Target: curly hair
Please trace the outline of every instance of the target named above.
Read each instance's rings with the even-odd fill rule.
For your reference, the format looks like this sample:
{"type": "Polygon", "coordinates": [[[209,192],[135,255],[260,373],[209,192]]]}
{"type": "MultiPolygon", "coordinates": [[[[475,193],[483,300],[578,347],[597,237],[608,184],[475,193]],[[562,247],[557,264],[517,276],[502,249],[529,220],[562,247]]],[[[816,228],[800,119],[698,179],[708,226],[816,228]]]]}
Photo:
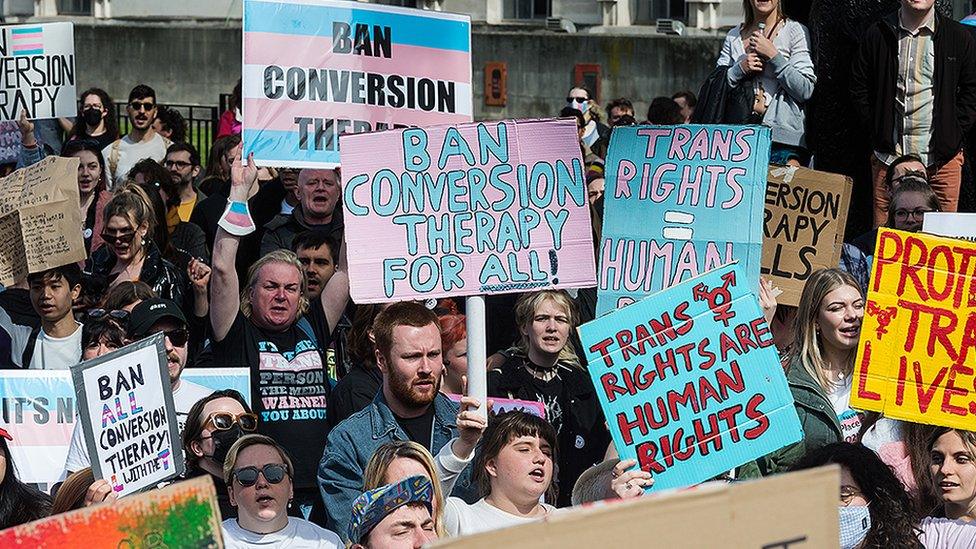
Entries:
{"type": "Polygon", "coordinates": [[[871,520],[871,528],[861,547],[868,548],[919,548],[923,547],[918,538],[918,520],[909,496],[891,470],[873,451],[863,446],[844,442],[838,442],[810,451],[791,467],[792,472],[830,464],[837,464],[846,468],[857,483],[864,497],[868,501],[871,520]]]}

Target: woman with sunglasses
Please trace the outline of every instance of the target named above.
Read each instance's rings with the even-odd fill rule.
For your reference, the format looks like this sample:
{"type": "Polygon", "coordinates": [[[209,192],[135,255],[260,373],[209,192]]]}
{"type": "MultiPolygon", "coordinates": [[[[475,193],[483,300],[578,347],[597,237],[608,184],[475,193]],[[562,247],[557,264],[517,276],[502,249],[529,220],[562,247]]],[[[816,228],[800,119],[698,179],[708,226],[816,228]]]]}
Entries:
{"type": "Polygon", "coordinates": [[[231,446],[223,467],[224,480],[227,484],[230,504],[238,509],[237,519],[226,519],[222,524],[224,544],[228,549],[256,549],[266,547],[318,548],[339,548],[344,546],[336,534],[303,519],[289,516],[287,512],[293,498],[293,466],[285,450],[271,438],[261,435],[246,435],[231,446]]]}
{"type": "Polygon", "coordinates": [[[141,281],[147,283],[159,297],[173,301],[186,310],[192,310],[192,298],[186,274],[162,256],[161,252],[151,237],[156,221],[150,201],[144,190],[136,185],[127,185],[118,191],[103,211],[104,228],[102,237],[107,244],[94,252],[89,260],[89,270],[93,275],[106,279],[109,289],[124,281],[141,281]]]}
{"type": "Polygon", "coordinates": [[[186,460],[186,478],[209,475],[214,483],[217,493],[217,498],[222,518],[233,518],[237,517],[237,508],[231,505],[227,489],[223,479],[223,466],[230,447],[244,435],[255,433],[257,425],[257,417],[239,392],[232,389],[225,389],[213,393],[196,402],[190,409],[183,434],[183,447],[186,460]]]}

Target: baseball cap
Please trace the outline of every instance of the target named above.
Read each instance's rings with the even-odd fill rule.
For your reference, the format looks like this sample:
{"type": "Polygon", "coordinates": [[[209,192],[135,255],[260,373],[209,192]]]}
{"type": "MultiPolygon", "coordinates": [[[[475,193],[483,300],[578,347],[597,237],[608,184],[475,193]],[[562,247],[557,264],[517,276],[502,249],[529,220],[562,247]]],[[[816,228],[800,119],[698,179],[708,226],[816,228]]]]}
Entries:
{"type": "Polygon", "coordinates": [[[161,298],[151,298],[141,302],[133,308],[129,318],[128,333],[129,337],[133,339],[140,339],[148,335],[150,328],[157,322],[166,318],[172,318],[185,326],[187,322],[183,313],[179,306],[172,301],[161,298]]]}
{"type": "Polygon", "coordinates": [[[371,531],[378,524],[388,515],[400,507],[415,502],[424,503],[432,513],[433,488],[430,480],[426,477],[417,475],[405,479],[399,482],[381,487],[365,492],[356,499],[352,507],[352,515],[348,530],[349,539],[351,543],[360,543],[371,531]]]}

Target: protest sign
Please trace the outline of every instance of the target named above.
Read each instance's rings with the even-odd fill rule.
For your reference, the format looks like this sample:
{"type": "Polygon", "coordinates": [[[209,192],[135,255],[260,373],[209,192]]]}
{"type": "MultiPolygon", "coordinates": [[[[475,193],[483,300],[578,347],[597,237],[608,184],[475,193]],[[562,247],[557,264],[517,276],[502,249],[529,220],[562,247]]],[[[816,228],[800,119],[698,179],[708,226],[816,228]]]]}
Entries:
{"type": "Polygon", "coordinates": [[[976,243],[960,240],[881,228],[878,235],[855,366],[851,405],[857,409],[881,412],[889,418],[970,430],[976,425],[976,379],[974,375],[973,360],[976,346],[976,243]]]}
{"type": "Polygon", "coordinates": [[[2,370],[0,376],[0,425],[9,432],[13,439],[9,446],[20,480],[28,483],[49,484],[61,480],[75,422],[76,402],[70,371],[16,370],[2,370]]]}
{"type": "Polygon", "coordinates": [[[243,73],[242,78],[244,155],[253,152],[257,162],[264,166],[303,167],[335,167],[339,162],[339,136],[391,128],[470,122],[473,116],[471,59],[470,16],[338,0],[245,0],[243,20],[243,73]]]}
{"type": "Polygon", "coordinates": [[[837,501],[840,482],[839,466],[832,465],[824,467],[731,484],[717,483],[626,500],[611,500],[600,504],[559,510],[538,521],[460,538],[442,540],[429,547],[440,549],[562,549],[573,547],[629,548],[633,547],[794,549],[838,547],[839,531],[837,501]]]}
{"type": "Polygon", "coordinates": [[[95,477],[108,480],[120,496],[133,493],[179,475],[184,469],[181,441],[171,388],[162,332],[94,359],[83,362],[71,368],[82,423],[95,477]]]}
{"type": "Polygon", "coordinates": [[[344,215],[349,262],[351,294],[356,304],[591,286],[595,284],[592,236],[583,168],[575,121],[566,119],[493,122],[424,129],[414,128],[347,136],[342,150],[344,215]]]}
{"type": "Polygon", "coordinates": [[[836,268],[839,263],[852,184],[852,180],[846,176],[796,167],[770,166],[765,194],[764,235],[761,273],[771,279],[783,292],[776,300],[781,305],[797,306],[807,278],[815,271],[826,268],[836,268]]]}
{"type": "Polygon", "coordinates": [[[597,314],[601,315],[734,260],[740,261],[746,279],[742,282],[757,292],[762,252],[763,194],[765,190],[771,138],[769,128],[750,126],[683,125],[679,126],[632,126],[614,128],[606,165],[605,211],[602,232],[597,314]]]}
{"type": "Polygon", "coordinates": [[[652,473],[656,481],[650,491],[695,484],[800,440],[802,433],[791,394],[773,340],[755,296],[748,290],[742,267],[733,263],[688,280],[627,307],[591,321],[578,329],[591,375],[615,445],[621,459],[636,459],[641,469],[652,473]]]}
{"type": "Polygon", "coordinates": [[[0,121],[15,121],[22,111],[26,111],[28,119],[46,119],[58,117],[73,117],[77,115],[73,26],[70,22],[7,26],[0,28],[0,115],[0,121]]]}
{"type": "Polygon", "coordinates": [[[123,499],[110,504],[83,508],[0,531],[0,547],[28,547],[36,549],[75,547],[98,548],[203,548],[218,549],[223,547],[215,488],[209,474],[123,499]]]}
{"type": "Polygon", "coordinates": [[[8,164],[17,162],[22,146],[22,137],[16,122],[11,122],[0,122],[0,164],[8,164]]]}
{"type": "Polygon", "coordinates": [[[38,163],[19,170],[0,180],[0,283],[8,286],[23,279],[27,274],[84,260],[86,256],[81,229],[83,225],[77,179],[78,159],[49,156],[38,163]]]}
{"type": "Polygon", "coordinates": [[[250,370],[246,368],[186,368],[181,374],[181,380],[194,383],[215,391],[227,389],[236,389],[250,406],[250,370]]]}
{"type": "MultiPolygon", "coordinates": [[[[541,402],[516,399],[510,399],[490,397],[493,404],[492,413],[496,415],[511,411],[521,411],[544,419],[546,418],[545,407],[541,402]]],[[[445,395],[456,403],[460,403],[462,395],[449,393],[445,395]]]]}
{"type": "Polygon", "coordinates": [[[923,232],[930,234],[949,237],[960,238],[972,241],[976,241],[976,213],[965,213],[929,212],[924,214],[923,221],[923,232]]]}

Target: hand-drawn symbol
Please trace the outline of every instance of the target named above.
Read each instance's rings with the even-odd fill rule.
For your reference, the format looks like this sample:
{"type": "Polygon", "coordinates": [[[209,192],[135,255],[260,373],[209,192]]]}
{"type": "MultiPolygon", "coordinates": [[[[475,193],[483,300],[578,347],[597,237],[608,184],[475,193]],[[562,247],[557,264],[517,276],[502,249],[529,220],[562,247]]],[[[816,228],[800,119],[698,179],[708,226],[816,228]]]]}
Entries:
{"type": "Polygon", "coordinates": [[[735,271],[729,271],[721,277],[723,281],[722,286],[709,290],[704,283],[700,283],[695,286],[692,291],[694,301],[707,301],[709,309],[714,313],[714,319],[723,323],[724,326],[728,327],[731,320],[737,314],[731,308],[733,302],[731,296],[730,286],[735,285],[735,271]]]}
{"type": "Polygon", "coordinates": [[[878,322],[878,326],[876,329],[877,339],[881,340],[882,336],[888,333],[887,327],[896,316],[897,312],[897,307],[890,307],[880,308],[876,302],[869,300],[867,303],[867,314],[877,318],[878,322]]]}

